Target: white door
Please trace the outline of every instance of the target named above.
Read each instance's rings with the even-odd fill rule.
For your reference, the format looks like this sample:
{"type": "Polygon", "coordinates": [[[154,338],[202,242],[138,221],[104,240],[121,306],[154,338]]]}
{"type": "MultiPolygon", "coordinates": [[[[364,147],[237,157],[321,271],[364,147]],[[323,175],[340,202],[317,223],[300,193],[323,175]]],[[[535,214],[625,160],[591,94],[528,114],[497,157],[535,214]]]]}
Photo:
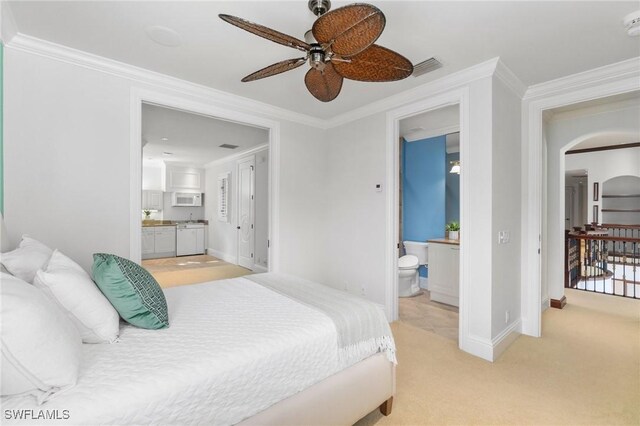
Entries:
{"type": "Polygon", "coordinates": [[[253,269],[254,263],[254,182],[255,159],[253,155],[251,157],[238,162],[238,223],[237,227],[238,231],[238,264],[249,269],[253,269]]]}

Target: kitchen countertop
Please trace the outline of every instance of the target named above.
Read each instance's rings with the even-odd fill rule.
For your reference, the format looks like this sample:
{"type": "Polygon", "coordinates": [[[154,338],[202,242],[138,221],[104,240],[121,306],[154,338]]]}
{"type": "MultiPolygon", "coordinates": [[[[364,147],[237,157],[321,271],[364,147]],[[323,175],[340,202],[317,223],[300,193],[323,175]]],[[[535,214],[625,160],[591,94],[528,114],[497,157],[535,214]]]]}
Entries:
{"type": "Polygon", "coordinates": [[[426,241],[429,243],[449,244],[452,245],[459,245],[460,243],[460,241],[458,240],[454,240],[446,238],[442,238],[438,239],[431,239],[426,241]]]}
{"type": "Polygon", "coordinates": [[[163,221],[157,220],[142,220],[142,227],[147,227],[170,226],[175,226],[179,224],[190,223],[201,223],[208,226],[208,220],[186,221],[181,221],[161,220],[163,221]]]}

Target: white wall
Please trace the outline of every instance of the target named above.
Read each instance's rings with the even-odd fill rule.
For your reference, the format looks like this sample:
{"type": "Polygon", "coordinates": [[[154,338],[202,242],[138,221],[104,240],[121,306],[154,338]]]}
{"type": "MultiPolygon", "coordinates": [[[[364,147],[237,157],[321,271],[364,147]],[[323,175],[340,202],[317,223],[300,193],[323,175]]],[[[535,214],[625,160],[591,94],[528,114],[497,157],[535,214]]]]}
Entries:
{"type": "Polygon", "coordinates": [[[521,100],[495,76],[493,80],[492,120],[493,124],[492,213],[492,267],[493,271],[492,290],[492,338],[496,338],[504,329],[510,326],[517,327],[521,316],[521,288],[520,284],[521,264],[521,232],[520,227],[521,197],[522,193],[519,160],[521,156],[520,136],[521,132],[521,100]],[[498,235],[499,231],[509,231],[510,241],[505,244],[498,244],[498,235]]]}
{"type": "Polygon", "coordinates": [[[231,160],[216,162],[205,169],[205,184],[206,192],[210,195],[205,202],[205,208],[206,216],[209,221],[209,247],[211,254],[230,262],[237,262],[237,231],[238,219],[237,214],[238,202],[237,198],[238,170],[238,162],[251,157],[255,158],[255,245],[254,258],[256,263],[263,268],[268,268],[268,227],[269,217],[268,202],[269,152],[267,148],[255,153],[240,157],[234,156],[231,160]],[[218,208],[217,187],[219,176],[229,174],[228,213],[228,222],[219,221],[217,215],[218,208]]]}
{"type": "Polygon", "coordinates": [[[385,303],[385,276],[386,270],[385,251],[387,242],[385,232],[387,219],[385,194],[389,190],[384,187],[386,180],[386,114],[380,113],[331,129],[327,133],[328,157],[327,184],[328,226],[326,234],[325,261],[327,267],[324,273],[328,284],[355,294],[363,294],[380,305],[385,303]],[[376,192],[375,187],[377,183],[383,185],[383,192],[376,192]]]}
{"type": "MultiPolygon", "coordinates": [[[[588,224],[592,219],[593,205],[598,205],[600,211],[602,210],[604,200],[601,196],[604,194],[606,181],[619,176],[635,176],[640,177],[640,147],[609,150],[565,155],[565,170],[584,169],[588,171],[588,179],[587,212],[589,220],[588,224]],[[593,183],[598,181],[600,195],[598,201],[593,201],[593,183]]],[[[602,212],[599,213],[599,223],[622,223],[620,222],[604,221],[602,212]]],[[[636,193],[640,192],[640,187],[635,189],[636,193]]],[[[618,215],[608,216],[614,218],[618,215]]],[[[634,191],[627,191],[630,193],[634,191]]]]}
{"type": "Polygon", "coordinates": [[[131,83],[126,80],[6,47],[4,66],[4,140],[5,218],[11,242],[15,244],[22,234],[29,234],[53,248],[58,248],[89,270],[92,263],[92,252],[109,252],[125,257],[129,255],[129,96],[131,83]]]}
{"type": "MultiPolygon", "coordinates": [[[[547,201],[546,238],[543,233],[543,245],[542,250],[547,252],[546,273],[543,277],[543,287],[547,286],[550,299],[560,300],[564,294],[564,179],[564,171],[574,169],[577,165],[569,163],[565,169],[565,152],[581,142],[595,136],[610,134],[635,134],[640,141],[640,106],[635,102],[623,101],[576,111],[570,111],[554,115],[545,123],[546,131],[546,163],[547,174],[546,197],[547,201]]],[[[588,185],[588,200],[593,200],[593,185],[588,185]]],[[[600,177],[593,177],[590,169],[589,182],[599,181],[600,177]]],[[[588,208],[587,213],[589,223],[592,219],[592,209],[588,208]]],[[[598,173],[596,169],[607,167],[601,164],[592,169],[594,173],[598,173]]],[[[566,156],[569,161],[575,155],[566,156]]],[[[617,162],[611,166],[618,168],[617,162]]]]}
{"type": "MultiPolygon", "coordinates": [[[[93,252],[110,252],[128,258],[130,247],[129,234],[140,229],[130,229],[130,150],[129,145],[131,93],[134,86],[231,109],[240,109],[213,99],[194,98],[160,86],[151,86],[107,73],[15,49],[5,47],[5,105],[4,110],[5,218],[11,240],[15,244],[25,232],[53,247],[59,248],[90,270],[93,252]]],[[[317,243],[323,239],[323,228],[318,219],[326,207],[323,189],[325,158],[322,142],[322,131],[308,126],[280,120],[280,150],[281,172],[280,198],[281,208],[279,253],[282,271],[295,273],[307,278],[318,278],[320,249],[317,243]]]]}

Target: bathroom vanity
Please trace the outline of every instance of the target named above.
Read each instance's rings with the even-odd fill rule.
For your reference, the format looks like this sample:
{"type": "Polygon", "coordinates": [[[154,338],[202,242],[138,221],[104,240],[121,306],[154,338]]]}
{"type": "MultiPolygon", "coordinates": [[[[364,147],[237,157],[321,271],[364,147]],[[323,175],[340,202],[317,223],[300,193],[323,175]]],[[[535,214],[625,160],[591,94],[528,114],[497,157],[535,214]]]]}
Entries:
{"type": "Polygon", "coordinates": [[[459,240],[441,239],[432,239],[428,240],[429,246],[429,275],[428,279],[430,292],[432,301],[439,302],[459,307],[459,255],[460,251],[459,240]]]}

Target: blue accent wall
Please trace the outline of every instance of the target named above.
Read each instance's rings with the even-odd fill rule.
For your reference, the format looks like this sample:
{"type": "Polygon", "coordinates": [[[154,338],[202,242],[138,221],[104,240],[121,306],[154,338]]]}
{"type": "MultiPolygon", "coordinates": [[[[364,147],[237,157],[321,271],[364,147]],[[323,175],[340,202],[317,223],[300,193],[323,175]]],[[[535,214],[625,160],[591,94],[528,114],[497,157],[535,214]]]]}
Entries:
{"type": "MultiPolygon", "coordinates": [[[[423,241],[434,238],[443,238],[445,231],[445,208],[446,168],[446,136],[436,137],[412,142],[402,141],[403,145],[403,188],[402,192],[403,196],[403,231],[402,240],[423,241]]],[[[427,276],[427,271],[421,266],[420,275],[427,276]]]]}
{"type": "Polygon", "coordinates": [[[447,167],[446,180],[446,200],[445,205],[446,219],[446,223],[449,223],[453,221],[458,222],[460,221],[460,175],[449,173],[451,166],[451,161],[459,161],[460,157],[459,153],[446,154],[446,163],[447,167]]]}

